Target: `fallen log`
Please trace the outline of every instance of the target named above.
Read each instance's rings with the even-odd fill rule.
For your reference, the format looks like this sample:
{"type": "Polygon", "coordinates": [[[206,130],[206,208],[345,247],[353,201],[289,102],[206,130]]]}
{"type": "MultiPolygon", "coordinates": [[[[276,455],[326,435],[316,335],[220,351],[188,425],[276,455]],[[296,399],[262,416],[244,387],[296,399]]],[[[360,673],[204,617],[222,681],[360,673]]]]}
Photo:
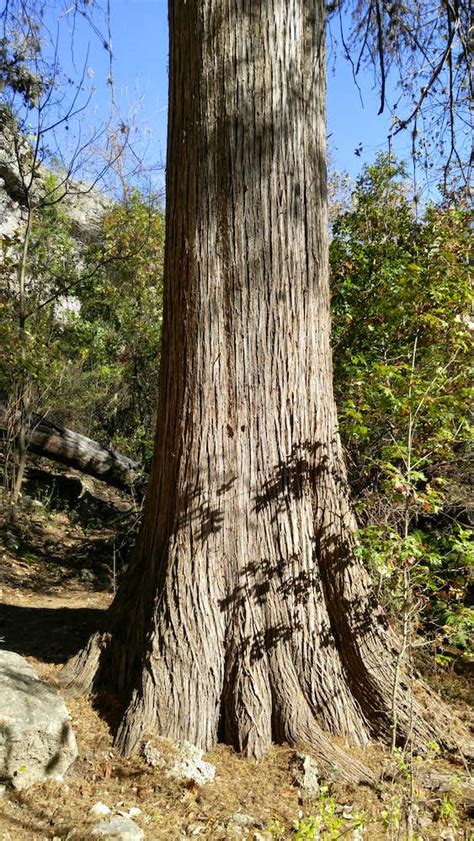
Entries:
{"type": "MultiPolygon", "coordinates": [[[[33,453],[76,469],[117,488],[128,491],[137,490],[139,495],[143,494],[144,476],[144,466],[110,448],[105,448],[95,441],[38,415],[30,414],[25,421],[27,432],[27,448],[33,453]]],[[[18,413],[8,418],[6,405],[0,402],[0,433],[6,434],[7,426],[15,433],[19,430],[20,420],[18,413]]]]}

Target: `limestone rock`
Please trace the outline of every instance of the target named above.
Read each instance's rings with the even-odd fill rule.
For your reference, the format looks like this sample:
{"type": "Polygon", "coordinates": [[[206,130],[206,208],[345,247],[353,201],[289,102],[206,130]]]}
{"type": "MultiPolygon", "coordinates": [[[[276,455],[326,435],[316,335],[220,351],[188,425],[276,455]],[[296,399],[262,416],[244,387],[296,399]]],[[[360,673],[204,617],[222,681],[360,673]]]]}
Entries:
{"type": "Polygon", "coordinates": [[[310,756],[304,753],[297,752],[294,757],[293,770],[295,784],[301,788],[305,793],[312,797],[317,796],[320,790],[320,776],[318,768],[314,759],[310,756]]]}
{"type": "Polygon", "coordinates": [[[13,238],[17,232],[24,223],[21,207],[14,202],[10,197],[7,191],[5,180],[5,172],[2,168],[0,160],[0,236],[7,238],[13,238]]]}
{"type": "Polygon", "coordinates": [[[100,801],[99,801],[93,805],[90,810],[91,814],[98,817],[103,817],[110,814],[111,810],[107,805],[100,801]]]}
{"type": "Polygon", "coordinates": [[[448,827],[448,828],[441,830],[439,838],[443,840],[441,841],[456,841],[457,836],[456,832],[452,827],[448,827]]]}
{"type": "Polygon", "coordinates": [[[77,756],[76,740],[71,727],[69,714],[62,698],[56,690],[39,679],[31,666],[17,653],[1,650],[0,658],[0,779],[9,782],[17,789],[23,789],[38,781],[62,776],[77,756]]]}
{"type": "Polygon", "coordinates": [[[186,833],[186,837],[196,837],[204,833],[206,829],[206,824],[202,822],[196,821],[198,822],[193,822],[187,826],[186,833]]]}
{"type": "Polygon", "coordinates": [[[214,779],[216,771],[216,767],[202,759],[203,751],[186,741],[178,743],[173,763],[168,770],[168,775],[176,779],[186,782],[194,782],[196,785],[201,786],[210,782],[214,779]]]}
{"type": "Polygon", "coordinates": [[[261,829],[263,825],[262,821],[252,816],[238,811],[229,817],[225,825],[225,837],[237,841],[240,839],[253,839],[260,834],[257,830],[261,829]]]}
{"type": "Polygon", "coordinates": [[[153,768],[161,768],[165,766],[165,762],[164,758],[161,753],[151,742],[147,741],[143,746],[143,757],[149,766],[153,768]]]}
{"type": "MultiPolygon", "coordinates": [[[[31,153],[31,148],[27,140],[18,130],[9,118],[0,110],[0,235],[11,237],[23,230],[26,223],[26,209],[28,198],[25,182],[29,182],[31,174],[27,161],[31,153]],[[20,160],[25,174],[21,173],[20,160]]],[[[104,215],[112,206],[111,200],[87,183],[69,178],[65,172],[57,172],[57,177],[62,186],[61,190],[64,194],[61,200],[61,207],[69,223],[73,236],[82,244],[94,241],[100,234],[101,221],[104,215]]],[[[30,196],[34,203],[40,206],[45,193],[51,188],[47,184],[51,171],[45,163],[38,159],[35,168],[35,176],[31,185],[30,196]]]]}
{"type": "Polygon", "coordinates": [[[262,824],[259,820],[247,814],[239,812],[235,812],[229,819],[229,823],[233,824],[237,826],[245,828],[254,827],[258,827],[262,824]]]}
{"type": "Polygon", "coordinates": [[[127,817],[121,816],[115,816],[107,820],[102,821],[100,824],[96,825],[92,831],[92,836],[108,839],[115,841],[143,841],[144,837],[144,832],[134,821],[127,817]]]}

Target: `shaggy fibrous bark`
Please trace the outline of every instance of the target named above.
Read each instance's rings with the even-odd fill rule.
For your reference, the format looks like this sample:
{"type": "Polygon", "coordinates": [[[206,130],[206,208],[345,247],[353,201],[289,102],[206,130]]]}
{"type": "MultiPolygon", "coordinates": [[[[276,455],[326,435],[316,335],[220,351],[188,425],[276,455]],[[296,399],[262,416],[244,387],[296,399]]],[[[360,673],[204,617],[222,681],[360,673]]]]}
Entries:
{"type": "MultiPolygon", "coordinates": [[[[333,733],[359,746],[376,737],[391,740],[392,700],[398,645],[374,599],[369,576],[354,551],[354,521],[350,508],[332,387],[327,237],[324,3],[295,0],[250,3],[245,0],[192,0],[170,5],[171,51],[163,353],[156,444],[145,519],[134,561],[112,607],[108,634],[92,638],[87,648],[68,665],[65,679],[86,691],[112,687],[124,701],[124,712],[116,740],[126,754],[134,750],[147,731],[190,741],[207,750],[220,738],[247,754],[259,758],[272,741],[309,744],[319,758],[349,776],[368,777],[367,772],[330,741],[333,733]]],[[[411,729],[420,740],[431,733],[402,676],[396,695],[400,739],[411,729]]]]}

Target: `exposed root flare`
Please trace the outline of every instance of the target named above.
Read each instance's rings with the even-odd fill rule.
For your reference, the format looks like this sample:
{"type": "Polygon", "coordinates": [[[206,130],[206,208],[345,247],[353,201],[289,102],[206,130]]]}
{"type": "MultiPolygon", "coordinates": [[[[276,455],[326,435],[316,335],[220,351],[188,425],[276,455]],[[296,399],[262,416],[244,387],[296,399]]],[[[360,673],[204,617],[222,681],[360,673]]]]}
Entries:
{"type": "MultiPolygon", "coordinates": [[[[212,721],[212,704],[204,684],[195,694],[191,706],[180,712],[180,705],[169,691],[172,684],[168,678],[160,679],[164,664],[160,658],[148,658],[147,667],[142,669],[137,683],[131,693],[115,737],[115,745],[125,757],[134,753],[149,732],[157,732],[162,736],[174,739],[186,739],[209,751],[221,732],[223,739],[245,755],[260,759],[273,742],[286,743],[295,747],[304,745],[314,756],[324,774],[352,782],[375,783],[374,776],[365,765],[335,744],[329,732],[323,728],[324,721],[305,694],[295,668],[287,664],[283,673],[275,661],[265,657],[255,665],[239,661],[225,678],[219,715],[212,721]],[[196,730],[196,721],[203,721],[207,717],[211,722],[207,730],[196,730]]],[[[77,694],[86,694],[110,687],[120,671],[119,649],[110,645],[112,636],[97,633],[91,638],[86,648],[68,663],[61,673],[62,684],[77,694]]],[[[407,727],[407,709],[415,703],[418,711],[409,724],[415,740],[431,738],[436,730],[421,718],[419,701],[403,698],[404,715],[400,716],[400,725],[407,727]]],[[[446,733],[444,716],[438,711],[436,722],[446,733]]],[[[367,743],[366,729],[361,728],[359,744],[367,743]]],[[[180,682],[173,673],[173,685],[180,682]]]]}
{"type": "Polygon", "coordinates": [[[91,636],[85,648],[72,658],[64,665],[59,674],[59,679],[62,686],[73,694],[79,696],[92,694],[95,690],[103,653],[110,636],[97,632],[91,636]]]}

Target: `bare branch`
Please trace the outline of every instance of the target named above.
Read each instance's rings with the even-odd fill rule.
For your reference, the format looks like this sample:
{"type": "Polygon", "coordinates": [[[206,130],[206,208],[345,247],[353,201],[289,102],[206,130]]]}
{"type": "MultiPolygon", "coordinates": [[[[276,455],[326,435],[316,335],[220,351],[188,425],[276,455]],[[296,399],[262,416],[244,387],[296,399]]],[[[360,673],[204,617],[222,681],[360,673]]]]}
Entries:
{"type": "Polygon", "coordinates": [[[380,105],[378,115],[383,114],[385,103],[385,95],[386,77],[385,64],[382,16],[380,6],[380,0],[375,0],[377,27],[377,43],[378,57],[380,68],[381,79],[380,92],[380,105]]]}
{"type": "Polygon", "coordinates": [[[414,108],[409,116],[405,119],[400,121],[398,126],[390,135],[394,136],[407,127],[420,111],[422,105],[425,99],[431,91],[443,68],[444,67],[450,53],[455,33],[458,27],[454,27],[448,39],[445,49],[441,58],[426,86],[422,87],[420,96],[414,108]]]}

